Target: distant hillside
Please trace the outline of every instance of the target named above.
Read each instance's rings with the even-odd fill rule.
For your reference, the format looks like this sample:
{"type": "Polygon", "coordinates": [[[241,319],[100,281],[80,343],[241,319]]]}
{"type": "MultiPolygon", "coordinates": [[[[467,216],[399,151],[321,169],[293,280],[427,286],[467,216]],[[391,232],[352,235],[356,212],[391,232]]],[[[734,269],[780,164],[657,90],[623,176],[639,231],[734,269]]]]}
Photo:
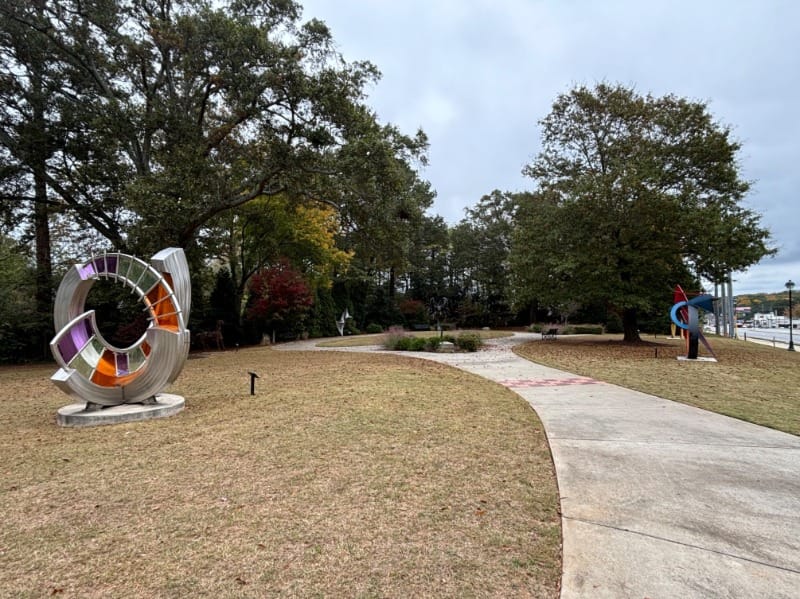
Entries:
{"type": "MultiPolygon", "coordinates": [[[[788,290],[776,293],[764,293],[736,295],[736,306],[741,307],[751,307],[751,313],[767,313],[774,312],[779,315],[788,312],[789,301],[788,290]]],[[[793,311],[797,304],[798,294],[794,293],[792,298],[793,302],[793,311]]]]}

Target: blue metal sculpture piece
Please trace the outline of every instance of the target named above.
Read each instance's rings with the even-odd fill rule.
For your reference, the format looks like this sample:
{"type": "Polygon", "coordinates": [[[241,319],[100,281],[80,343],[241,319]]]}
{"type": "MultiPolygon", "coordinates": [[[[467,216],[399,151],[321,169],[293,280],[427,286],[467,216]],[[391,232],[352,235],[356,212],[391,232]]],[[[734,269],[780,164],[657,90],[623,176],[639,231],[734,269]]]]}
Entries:
{"type": "Polygon", "coordinates": [[[678,284],[674,293],[674,302],[670,314],[671,320],[680,328],[687,331],[687,358],[694,360],[698,358],[699,341],[703,344],[714,358],[717,358],[710,345],[700,330],[698,309],[703,309],[709,312],[713,311],[713,303],[715,299],[711,295],[703,294],[690,299],[678,284]]]}
{"type": "Polygon", "coordinates": [[[57,292],[54,313],[56,335],[50,343],[51,350],[60,368],[50,379],[63,391],[81,400],[104,406],[136,403],[153,398],[177,378],[187,358],[190,344],[190,333],[186,327],[191,300],[191,289],[188,266],[183,249],[169,248],[156,253],[149,264],[135,257],[118,252],[102,254],[72,268],[64,277],[57,292]],[[143,303],[150,324],[141,338],[128,348],[112,347],[98,331],[94,310],[86,311],[84,305],[92,285],[101,278],[111,279],[129,287],[143,303]]]}

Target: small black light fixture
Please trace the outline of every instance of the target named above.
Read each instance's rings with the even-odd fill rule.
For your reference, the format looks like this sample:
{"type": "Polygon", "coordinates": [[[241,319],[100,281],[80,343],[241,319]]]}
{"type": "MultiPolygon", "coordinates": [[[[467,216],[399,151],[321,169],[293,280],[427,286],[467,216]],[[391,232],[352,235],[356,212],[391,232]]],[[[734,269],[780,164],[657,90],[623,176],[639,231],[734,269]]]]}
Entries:
{"type": "Polygon", "coordinates": [[[250,375],[250,395],[255,395],[255,379],[260,378],[255,372],[251,371],[247,373],[250,375]]]}
{"type": "Polygon", "coordinates": [[[789,344],[788,351],[795,351],[793,340],[792,298],[792,290],[795,286],[794,282],[790,279],[785,283],[785,287],[788,289],[789,293],[789,344]]]}

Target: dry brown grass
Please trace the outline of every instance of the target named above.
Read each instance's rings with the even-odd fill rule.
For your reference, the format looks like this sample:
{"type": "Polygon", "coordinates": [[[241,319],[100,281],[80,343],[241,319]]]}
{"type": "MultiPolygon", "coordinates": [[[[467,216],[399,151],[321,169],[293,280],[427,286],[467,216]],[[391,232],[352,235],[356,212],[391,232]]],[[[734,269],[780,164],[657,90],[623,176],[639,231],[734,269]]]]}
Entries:
{"type": "Polygon", "coordinates": [[[0,597],[264,597],[275,596],[378,597],[556,597],[560,576],[560,523],[554,474],[544,434],[536,416],[517,395],[488,381],[430,362],[392,356],[321,352],[293,353],[261,348],[192,359],[171,391],[186,396],[187,409],[176,417],[151,422],[84,429],[64,429],[54,425],[55,410],[70,401],[49,382],[53,367],[0,369],[0,382],[5,402],[0,423],[0,597]],[[250,396],[248,370],[260,373],[256,396],[250,396]]]}
{"type": "Polygon", "coordinates": [[[677,361],[677,356],[686,354],[683,341],[649,337],[643,338],[644,343],[632,346],[621,343],[621,336],[562,336],[557,341],[533,342],[515,349],[523,357],[539,363],[699,407],[794,434],[800,434],[800,354],[753,343],[713,337],[709,341],[719,359],[718,363],[677,361]]]}

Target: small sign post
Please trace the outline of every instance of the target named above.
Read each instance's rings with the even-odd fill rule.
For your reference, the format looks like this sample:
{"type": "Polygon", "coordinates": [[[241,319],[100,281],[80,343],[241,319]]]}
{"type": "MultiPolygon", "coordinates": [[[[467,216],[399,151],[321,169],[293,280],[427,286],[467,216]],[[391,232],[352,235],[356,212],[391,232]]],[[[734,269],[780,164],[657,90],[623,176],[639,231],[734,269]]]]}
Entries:
{"type": "Polygon", "coordinates": [[[255,372],[250,371],[248,374],[250,375],[250,395],[255,395],[255,379],[260,378],[255,372]]]}

